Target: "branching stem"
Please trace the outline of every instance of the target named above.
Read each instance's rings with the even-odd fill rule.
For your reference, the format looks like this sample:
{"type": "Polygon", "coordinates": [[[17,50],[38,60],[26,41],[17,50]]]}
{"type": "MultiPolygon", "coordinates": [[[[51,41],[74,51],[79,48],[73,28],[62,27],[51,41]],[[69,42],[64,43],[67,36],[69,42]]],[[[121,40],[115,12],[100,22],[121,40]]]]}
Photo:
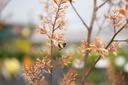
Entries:
{"type": "MultiPolygon", "coordinates": [[[[89,49],[89,45],[90,43],[91,37],[93,26],[95,20],[96,14],[97,8],[96,10],[97,0],[94,0],[94,4],[93,11],[92,18],[88,32],[87,40],[88,44],[87,48],[88,47],[89,49]]],[[[84,67],[82,77],[82,85],[84,85],[86,73],[86,69],[87,65],[86,66],[87,62],[89,53],[88,50],[85,52],[85,58],[84,56],[85,59],[84,60],[85,64],[84,62],[84,67]]],[[[86,48],[85,47],[85,49],[86,49],[86,48]]]]}
{"type": "MultiPolygon", "coordinates": [[[[62,0],[61,0],[59,4],[57,5],[58,7],[56,14],[55,20],[54,21],[52,30],[51,34],[51,38],[53,39],[53,35],[55,31],[56,23],[59,16],[59,13],[62,2],[62,0]]],[[[54,50],[53,46],[53,42],[51,39],[51,65],[52,67],[53,59],[53,55],[52,57],[53,53],[53,48],[54,50]]],[[[52,85],[52,80],[53,78],[52,74],[53,76],[53,68],[51,68],[50,81],[50,85],[52,85]]]]}
{"type": "MultiPolygon", "coordinates": [[[[108,44],[105,48],[106,49],[110,46],[114,39],[117,35],[118,34],[122,31],[126,24],[125,25],[121,27],[121,29],[116,32],[113,36],[108,44]]],[[[96,60],[88,73],[85,77],[84,79],[86,79],[93,70],[97,62],[100,60],[101,56],[99,56],[97,60],[96,60]]]]}

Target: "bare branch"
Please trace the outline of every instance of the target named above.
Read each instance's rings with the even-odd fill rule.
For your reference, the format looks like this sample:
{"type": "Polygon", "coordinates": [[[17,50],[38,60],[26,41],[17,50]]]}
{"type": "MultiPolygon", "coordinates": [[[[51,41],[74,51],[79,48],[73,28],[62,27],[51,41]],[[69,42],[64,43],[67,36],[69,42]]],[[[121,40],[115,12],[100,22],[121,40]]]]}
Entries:
{"type": "Polygon", "coordinates": [[[98,9],[102,7],[104,5],[109,1],[111,0],[106,0],[105,2],[98,6],[98,9]]]}
{"type": "Polygon", "coordinates": [[[87,29],[88,31],[89,28],[85,22],[77,11],[71,1],[70,3],[73,9],[76,13],[79,18],[87,29]]]}
{"type": "MultiPolygon", "coordinates": [[[[119,30],[114,34],[112,38],[108,44],[105,49],[107,49],[111,44],[114,40],[114,39],[117,35],[118,34],[123,30],[126,25],[126,24],[122,26],[120,30],[119,30]]],[[[84,79],[86,79],[93,70],[97,62],[100,60],[101,56],[99,56],[97,60],[96,60],[88,73],[85,77],[84,79]]]]}

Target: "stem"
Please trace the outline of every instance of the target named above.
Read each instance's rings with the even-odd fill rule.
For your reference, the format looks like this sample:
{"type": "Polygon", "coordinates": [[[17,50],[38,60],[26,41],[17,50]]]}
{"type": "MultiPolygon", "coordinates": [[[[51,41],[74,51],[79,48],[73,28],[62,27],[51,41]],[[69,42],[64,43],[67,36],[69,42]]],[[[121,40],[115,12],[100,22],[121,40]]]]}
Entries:
{"type": "Polygon", "coordinates": [[[114,31],[114,35],[116,32],[116,28],[115,23],[115,19],[113,19],[114,31]]]}
{"type": "MultiPolygon", "coordinates": [[[[56,11],[56,15],[53,25],[52,31],[51,34],[52,32],[51,37],[53,40],[53,33],[55,32],[56,22],[59,16],[60,7],[62,3],[62,0],[61,0],[58,6],[57,13],[56,11]]],[[[53,56],[53,41],[51,39],[51,67],[52,65],[53,59],[52,54],[53,56]]],[[[50,85],[52,85],[52,81],[53,75],[52,76],[53,70],[53,68],[51,68],[50,81],[50,85]]]]}
{"type": "MultiPolygon", "coordinates": [[[[87,62],[89,53],[88,49],[85,53],[85,55],[84,59],[85,57],[84,62],[84,67],[82,75],[82,85],[84,85],[84,77],[86,74],[86,68],[87,64],[86,66],[87,62]]],[[[91,30],[89,30],[88,33],[88,37],[87,42],[88,40],[88,46],[87,46],[88,48],[90,43],[91,37],[91,30]]],[[[85,47],[85,49],[86,49],[86,48],[85,47]]]]}
{"type": "Polygon", "coordinates": [[[49,39],[50,37],[51,36],[47,33],[44,33],[48,36],[49,39]]]}
{"type": "MultiPolygon", "coordinates": [[[[97,8],[96,10],[97,0],[94,0],[94,4],[93,11],[92,18],[90,26],[88,30],[88,35],[87,40],[88,38],[87,42],[88,40],[88,46],[86,47],[90,47],[89,44],[90,44],[91,36],[93,25],[95,20],[96,14],[97,8]]],[[[86,69],[87,65],[86,66],[87,62],[89,53],[88,50],[85,52],[85,56],[84,63],[85,61],[84,66],[82,78],[82,85],[84,85],[84,82],[86,81],[84,81],[86,73],[86,69]]],[[[86,48],[85,47],[85,49],[86,49],[86,48]]]]}
{"type": "MultiPolygon", "coordinates": [[[[90,43],[91,38],[92,30],[94,22],[96,15],[97,10],[103,6],[103,5],[109,1],[110,0],[107,0],[103,3],[97,7],[96,6],[97,0],[94,0],[94,2],[93,13],[91,23],[89,28],[82,18],[73,5],[71,0],[69,0],[70,3],[73,9],[76,13],[79,18],[87,29],[88,31],[87,39],[88,43],[88,47],[87,45],[88,48],[90,43]]],[[[83,71],[82,80],[82,85],[84,84],[84,80],[85,76],[86,72],[85,74],[87,61],[88,60],[88,56],[90,52],[87,50],[86,50],[85,54],[85,58],[84,62],[85,62],[83,71]]],[[[86,48],[85,47],[85,49],[86,49],[86,48]]],[[[97,60],[97,62],[98,62],[98,61],[97,60]]]]}
{"type": "MultiPolygon", "coordinates": [[[[105,48],[106,49],[110,46],[116,36],[116,35],[120,33],[120,31],[122,31],[126,24],[125,25],[121,27],[121,29],[116,32],[113,36],[109,43],[108,44],[105,48]]],[[[100,60],[101,56],[99,56],[97,60],[95,62],[90,70],[87,75],[86,75],[84,79],[86,79],[93,70],[97,62],[100,60]]]]}
{"type": "MultiPolygon", "coordinates": [[[[52,65],[52,59],[53,49],[53,45],[52,47],[53,44],[51,40],[51,67],[52,65]]],[[[50,72],[51,70],[50,79],[50,85],[52,85],[52,79],[53,75],[52,77],[53,69],[52,67],[51,69],[50,72]]]]}
{"type": "Polygon", "coordinates": [[[115,42],[126,42],[126,40],[112,40],[115,42]]]}
{"type": "Polygon", "coordinates": [[[92,67],[88,73],[85,77],[85,80],[87,78],[94,68],[97,62],[100,60],[101,56],[98,57],[98,58],[94,63],[92,67]]]}
{"type": "Polygon", "coordinates": [[[77,11],[71,1],[70,3],[73,9],[79,18],[87,29],[88,31],[89,28],[80,15],[77,11]]]}
{"type": "Polygon", "coordinates": [[[108,2],[110,0],[106,0],[105,2],[98,6],[98,8],[100,8],[108,2]]]}
{"type": "Polygon", "coordinates": [[[106,47],[106,49],[110,46],[114,39],[117,35],[119,33],[121,32],[119,31],[122,31],[126,24],[124,24],[121,28],[120,30],[119,30],[115,33],[110,41],[106,47]]]}
{"type": "Polygon", "coordinates": [[[95,9],[97,10],[93,13],[95,14],[96,13],[98,9],[105,5],[108,1],[109,1],[111,0],[106,0],[106,1],[97,7],[95,9]]]}
{"type": "Polygon", "coordinates": [[[105,23],[106,19],[105,17],[103,21],[100,26],[97,20],[97,22],[99,29],[96,35],[98,36],[100,34],[101,30],[105,29],[103,27],[105,23]]]}
{"type": "MultiPolygon", "coordinates": [[[[61,0],[59,6],[58,4],[58,9],[56,13],[55,22],[54,20],[53,26],[52,33],[55,31],[56,22],[59,16],[59,14],[58,16],[60,8],[62,1],[63,0],[61,0]]],[[[52,35],[52,36],[53,36],[54,35],[52,35]]]]}
{"type": "Polygon", "coordinates": [[[54,30],[56,30],[65,23],[61,22],[54,30]]]}

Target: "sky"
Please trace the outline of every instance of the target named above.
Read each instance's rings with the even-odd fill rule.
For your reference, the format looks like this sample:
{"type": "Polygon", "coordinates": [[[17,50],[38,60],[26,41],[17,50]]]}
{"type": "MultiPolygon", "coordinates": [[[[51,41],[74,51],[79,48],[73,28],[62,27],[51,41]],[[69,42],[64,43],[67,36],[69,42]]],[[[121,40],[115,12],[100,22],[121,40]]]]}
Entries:
{"type": "Polygon", "coordinates": [[[7,18],[7,23],[27,23],[32,20],[36,19],[37,14],[40,12],[41,12],[42,8],[41,3],[40,5],[38,0],[10,0],[10,1],[7,6],[6,6],[2,12],[2,17],[4,17],[8,15],[8,14],[12,14],[12,18],[11,16],[8,20],[7,18]]]}
{"type": "MultiPolygon", "coordinates": [[[[6,23],[30,23],[28,22],[39,23],[38,14],[43,13],[43,8],[42,4],[39,3],[39,0],[10,0],[10,1],[7,6],[6,6],[2,12],[2,18],[6,17],[8,14],[12,14],[12,17],[10,17],[6,19],[6,23]]],[[[84,26],[78,17],[72,9],[69,3],[68,2],[69,8],[67,10],[66,18],[69,19],[68,25],[69,23],[68,29],[66,33],[66,40],[71,41],[80,41],[85,38],[86,38],[87,32],[86,28],[84,26]],[[80,38],[77,38],[78,37],[80,38]]],[[[91,19],[93,4],[93,0],[75,0],[75,1],[74,5],[80,14],[81,16],[87,24],[89,26],[91,19]]],[[[104,17],[104,13],[106,13],[108,9],[108,4],[106,4],[102,7],[104,8],[99,9],[98,14],[97,16],[101,18],[100,19],[101,21],[104,17]]],[[[106,34],[110,34],[106,36],[108,37],[106,38],[110,38],[112,36],[111,32],[107,30],[106,32],[106,30],[101,33],[102,35],[103,40],[105,35],[106,34]]],[[[35,40],[39,40],[41,39],[39,38],[43,36],[40,36],[35,34],[32,39],[35,40]]],[[[93,32],[95,33],[92,35],[96,35],[97,29],[98,29],[96,23],[95,23],[93,32]]],[[[103,0],[98,0],[98,3],[96,4],[101,5],[99,4],[103,3],[103,0]]],[[[121,35],[120,37],[126,38],[128,36],[121,35]]],[[[114,0],[112,1],[116,1],[118,0],[114,0]]]]}

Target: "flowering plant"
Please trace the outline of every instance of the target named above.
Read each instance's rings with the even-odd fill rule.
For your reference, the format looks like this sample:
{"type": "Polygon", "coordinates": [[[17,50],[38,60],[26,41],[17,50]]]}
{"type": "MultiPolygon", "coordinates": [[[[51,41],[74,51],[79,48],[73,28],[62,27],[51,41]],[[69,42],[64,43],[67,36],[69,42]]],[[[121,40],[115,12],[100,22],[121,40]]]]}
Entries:
{"type": "MultiPolygon", "coordinates": [[[[128,39],[124,40],[115,40],[115,37],[125,28],[127,28],[128,20],[128,5],[126,2],[126,7],[124,8],[121,6],[113,3],[112,0],[108,0],[104,1],[101,5],[98,6],[97,4],[97,0],[93,0],[93,11],[91,21],[89,27],[86,23],[82,18],[75,8],[73,4],[74,0],[52,0],[50,1],[46,1],[45,6],[46,11],[48,15],[48,16],[43,17],[45,16],[40,15],[40,19],[42,20],[43,18],[43,22],[42,25],[38,24],[36,24],[37,29],[38,28],[37,32],[40,34],[46,35],[46,38],[48,42],[45,44],[50,48],[47,50],[42,50],[41,52],[47,56],[42,59],[40,59],[38,58],[36,63],[33,67],[25,66],[23,68],[24,73],[23,73],[30,84],[35,85],[45,85],[49,84],[52,85],[53,83],[53,79],[54,75],[53,74],[53,70],[57,67],[55,66],[61,65],[63,68],[63,65],[68,66],[69,63],[71,63],[72,53],[73,52],[69,52],[61,57],[60,57],[53,55],[55,47],[61,48],[58,50],[62,50],[65,47],[67,43],[63,38],[65,34],[66,33],[60,33],[56,32],[59,31],[66,30],[67,26],[67,20],[65,17],[66,13],[66,9],[68,8],[67,2],[70,2],[71,6],[78,16],[87,30],[87,38],[82,40],[81,46],[80,44],[78,48],[83,55],[82,55],[82,59],[84,62],[84,66],[83,71],[81,77],[81,85],[88,85],[88,83],[87,79],[90,74],[93,70],[96,64],[101,58],[105,58],[109,53],[113,53],[116,56],[118,54],[118,50],[117,50],[120,46],[120,42],[123,41],[128,42],[128,39]],[[98,10],[103,7],[106,3],[107,3],[111,4],[114,9],[110,8],[109,13],[104,13],[105,19],[109,20],[110,24],[114,25],[113,26],[113,35],[109,42],[102,41],[100,38],[99,34],[103,28],[103,26],[100,26],[97,35],[91,41],[92,35],[92,31],[94,28],[94,23],[96,22],[97,18],[97,16],[96,15],[98,10]],[[89,71],[87,68],[88,58],[93,56],[92,53],[93,53],[98,56],[99,56],[96,61],[92,58],[93,60],[93,64],[89,71]],[[46,73],[50,74],[50,78],[49,81],[46,81],[44,74],[45,73],[46,73]],[[123,23],[123,19],[125,19],[125,23],[123,23]]],[[[64,74],[64,77],[61,82],[60,85],[76,85],[75,79],[77,70],[74,71],[70,70],[69,71],[67,74],[64,74]]],[[[120,85],[122,85],[125,83],[120,83],[120,85]]],[[[113,85],[117,85],[116,83],[112,84],[113,85]]],[[[121,1],[117,3],[121,3],[121,1]]],[[[122,73],[119,74],[122,75],[122,73]]]]}

